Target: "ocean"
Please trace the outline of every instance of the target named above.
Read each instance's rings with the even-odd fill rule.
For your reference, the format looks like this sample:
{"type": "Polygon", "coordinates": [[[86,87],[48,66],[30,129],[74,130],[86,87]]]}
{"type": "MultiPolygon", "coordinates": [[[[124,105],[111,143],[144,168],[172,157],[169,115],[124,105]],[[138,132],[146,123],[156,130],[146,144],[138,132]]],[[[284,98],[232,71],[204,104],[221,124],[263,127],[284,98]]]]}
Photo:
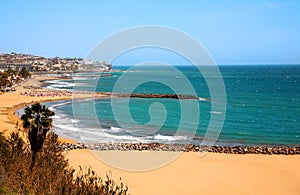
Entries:
{"type": "Polygon", "coordinates": [[[196,67],[181,65],[172,69],[158,66],[150,66],[133,70],[127,66],[113,67],[120,71],[101,73],[74,73],[71,80],[61,80],[47,81],[46,87],[49,88],[84,91],[135,93],[160,94],[192,94],[198,96],[199,100],[168,99],[158,98],[149,99],[145,98],[120,98],[84,99],[69,101],[52,102],[47,104],[55,113],[53,130],[61,136],[85,143],[119,142],[134,143],[138,142],[149,143],[153,142],[178,144],[185,143],[201,144],[207,132],[209,126],[211,125],[210,133],[218,134],[216,141],[214,137],[206,137],[206,141],[210,141],[213,145],[279,145],[300,146],[300,65],[224,65],[219,67],[226,91],[226,112],[211,109],[213,102],[211,95],[213,90],[219,89],[209,89],[208,81],[220,76],[213,73],[203,75],[196,67]],[[214,124],[221,125],[212,120],[212,116],[226,116],[223,126],[214,126],[214,124]],[[214,128],[222,130],[214,132],[214,128]]]}

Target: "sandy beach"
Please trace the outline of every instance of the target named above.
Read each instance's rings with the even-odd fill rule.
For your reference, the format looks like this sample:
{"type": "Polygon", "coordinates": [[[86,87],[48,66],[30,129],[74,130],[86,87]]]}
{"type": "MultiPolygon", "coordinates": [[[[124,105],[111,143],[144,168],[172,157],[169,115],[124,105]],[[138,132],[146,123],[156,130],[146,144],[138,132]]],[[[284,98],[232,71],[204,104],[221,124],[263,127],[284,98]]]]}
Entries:
{"type": "MultiPolygon", "coordinates": [[[[199,154],[194,152],[184,153],[175,160],[160,168],[147,171],[128,171],[112,167],[107,162],[103,162],[97,158],[94,154],[87,150],[74,150],[66,152],[66,156],[69,160],[71,166],[78,170],[79,164],[83,167],[92,167],[99,175],[104,176],[106,172],[112,171],[113,177],[117,179],[121,177],[123,182],[129,186],[131,194],[231,194],[300,194],[300,155],[259,155],[249,154],[245,155],[208,153],[204,157],[200,157],[199,154]]],[[[15,110],[33,102],[52,101],[67,99],[71,99],[71,96],[40,96],[40,97],[20,95],[23,86],[19,86],[15,92],[7,93],[0,95],[0,127],[5,135],[9,135],[15,128],[18,117],[14,115],[15,110]]],[[[141,158],[141,154],[151,155],[151,152],[123,151],[102,151],[95,154],[109,158],[120,157],[128,161],[126,163],[134,167],[146,163],[147,158],[141,158]]],[[[157,159],[170,155],[171,152],[154,152],[157,159]]],[[[34,82],[45,78],[35,78],[28,82],[34,82]]],[[[72,140],[60,139],[66,141],[72,142],[72,140]]]]}
{"type": "MultiPolygon", "coordinates": [[[[48,96],[30,96],[22,95],[20,94],[24,91],[23,86],[35,86],[37,87],[42,85],[41,81],[49,79],[55,79],[50,77],[44,76],[33,76],[33,78],[29,79],[28,80],[17,87],[15,92],[8,92],[0,95],[0,123],[1,131],[7,136],[11,134],[12,132],[16,130],[16,125],[19,119],[20,118],[15,115],[16,110],[17,110],[30,104],[37,102],[41,102],[54,101],[71,99],[74,97],[66,95],[48,96]]],[[[74,141],[60,137],[60,141],[74,142],[74,141]]],[[[37,90],[33,90],[31,91],[38,92],[38,90],[37,90]]]]}
{"type": "MultiPolygon", "coordinates": [[[[122,170],[111,166],[105,162],[103,162],[95,156],[130,157],[129,161],[135,166],[140,166],[140,163],[147,163],[147,158],[140,158],[140,152],[134,151],[122,151],[96,152],[96,156],[94,154],[87,150],[74,150],[68,152],[67,157],[73,167],[81,166],[86,167],[90,166],[96,170],[98,174],[104,176],[106,172],[111,171],[115,179],[121,178],[130,188],[131,194],[160,194],[165,195],[170,194],[300,194],[300,188],[299,182],[300,176],[300,155],[287,156],[277,155],[259,155],[253,154],[245,155],[208,153],[204,157],[200,157],[199,154],[194,152],[184,153],[174,161],[160,168],[148,171],[141,171],[137,172],[122,170]]],[[[162,157],[170,155],[171,152],[154,152],[162,157]]]]}

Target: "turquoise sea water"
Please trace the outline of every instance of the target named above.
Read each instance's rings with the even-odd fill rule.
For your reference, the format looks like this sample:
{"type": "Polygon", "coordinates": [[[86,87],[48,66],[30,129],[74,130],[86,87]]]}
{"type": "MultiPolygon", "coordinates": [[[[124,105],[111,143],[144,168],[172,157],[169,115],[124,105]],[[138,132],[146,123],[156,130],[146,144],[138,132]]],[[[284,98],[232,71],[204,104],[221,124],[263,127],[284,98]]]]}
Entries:
{"type": "MultiPolygon", "coordinates": [[[[141,99],[131,98],[128,102],[125,98],[88,100],[68,101],[49,104],[56,113],[54,120],[54,130],[62,136],[86,142],[148,142],[185,143],[191,141],[196,144],[200,143],[205,134],[212,115],[220,115],[225,114],[211,109],[210,92],[203,75],[194,66],[179,66],[175,68],[181,73],[179,74],[159,66],[155,66],[133,71],[103,73],[100,78],[98,73],[75,73],[72,80],[60,80],[48,82],[48,88],[54,88],[96,91],[107,91],[128,92],[130,86],[136,84],[133,93],[176,93],[180,91],[186,94],[195,94],[199,97],[207,100],[147,99],[141,99]],[[183,84],[187,80],[191,85],[190,89],[183,84]],[[200,109],[200,116],[193,111],[200,109]],[[147,80],[139,85],[138,80],[147,80]],[[123,79],[124,74],[130,76],[123,79]],[[180,106],[186,105],[184,109],[180,106]],[[168,82],[173,84],[168,86],[168,82]],[[126,111],[130,112],[129,116],[126,111]]],[[[227,101],[225,122],[216,144],[227,145],[300,145],[300,65],[287,65],[227,66],[219,66],[225,86],[227,101]]],[[[130,67],[114,67],[118,69],[126,70],[130,67]]],[[[213,78],[218,76],[213,74],[207,74],[208,77],[213,78]]]]}

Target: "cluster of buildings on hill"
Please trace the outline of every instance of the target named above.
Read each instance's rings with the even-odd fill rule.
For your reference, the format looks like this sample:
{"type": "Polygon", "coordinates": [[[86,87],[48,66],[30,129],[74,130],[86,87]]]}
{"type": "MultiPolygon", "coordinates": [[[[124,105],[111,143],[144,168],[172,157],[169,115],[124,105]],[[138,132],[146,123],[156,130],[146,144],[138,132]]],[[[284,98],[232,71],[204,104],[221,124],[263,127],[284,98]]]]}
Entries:
{"type": "Polygon", "coordinates": [[[29,71],[55,72],[53,73],[61,72],[94,71],[109,71],[112,69],[112,65],[105,62],[90,61],[84,60],[81,58],[62,58],[58,57],[52,58],[47,58],[39,56],[24,54],[11,53],[9,54],[0,54],[0,71],[4,71],[10,69],[17,69],[21,70],[24,67],[29,71]]]}
{"type": "Polygon", "coordinates": [[[9,69],[5,71],[1,71],[0,74],[0,92],[14,91],[17,84],[23,81],[29,77],[31,76],[30,72],[26,70],[26,67],[24,67],[20,69],[9,69]]]}

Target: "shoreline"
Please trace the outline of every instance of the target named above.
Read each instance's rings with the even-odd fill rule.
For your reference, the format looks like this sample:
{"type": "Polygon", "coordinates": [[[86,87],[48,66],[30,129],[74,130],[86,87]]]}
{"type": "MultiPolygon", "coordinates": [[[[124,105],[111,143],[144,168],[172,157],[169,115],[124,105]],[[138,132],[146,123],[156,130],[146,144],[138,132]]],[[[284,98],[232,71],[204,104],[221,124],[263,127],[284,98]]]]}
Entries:
{"type": "MultiPolygon", "coordinates": [[[[16,115],[17,110],[24,108],[27,106],[28,106],[35,103],[42,103],[49,102],[48,100],[44,100],[42,101],[35,101],[28,103],[21,103],[13,106],[7,109],[7,114],[8,112],[7,118],[10,120],[6,122],[8,123],[15,124],[19,122],[20,121],[20,117],[16,115]]],[[[63,144],[68,143],[73,144],[77,143],[76,141],[65,137],[59,136],[58,135],[58,140],[63,144]]],[[[68,100],[70,99],[58,99],[54,101],[59,101],[68,100]]],[[[22,128],[20,126],[20,132],[24,133],[22,129],[21,131],[22,128]]],[[[12,133],[12,132],[13,131],[9,132],[12,133]]],[[[1,125],[1,120],[0,123],[1,125]]],[[[1,129],[0,131],[2,131],[1,129]]]]}
{"type": "MultiPolygon", "coordinates": [[[[106,143],[86,144],[78,142],[69,138],[64,137],[60,135],[58,140],[62,142],[61,148],[66,151],[77,149],[87,149],[101,151],[160,151],[183,152],[204,152],[215,153],[238,154],[252,154],[275,155],[300,155],[300,146],[264,145],[257,145],[245,146],[241,145],[233,146],[223,146],[215,145],[209,146],[205,145],[185,144],[178,144],[156,143],[106,143]]],[[[14,113],[18,110],[34,103],[41,102],[50,102],[48,99],[40,101],[34,101],[30,103],[21,103],[13,106],[7,109],[7,117],[10,121],[8,122],[15,125],[21,118],[14,113]]],[[[57,102],[58,101],[71,100],[72,98],[55,99],[54,101],[57,102]]]]}
{"type": "MultiPolygon", "coordinates": [[[[99,92],[95,93],[87,92],[82,92],[74,93],[67,90],[59,90],[40,88],[45,85],[45,81],[49,80],[64,79],[68,79],[70,78],[56,76],[52,77],[48,75],[36,74],[31,78],[17,86],[16,91],[14,92],[10,92],[0,95],[0,97],[8,93],[13,94],[21,99],[22,97],[29,98],[30,102],[19,101],[9,106],[3,107],[0,106],[0,114],[6,112],[8,121],[5,122],[14,125],[20,120],[20,117],[15,114],[18,110],[34,103],[40,102],[40,103],[61,101],[68,100],[77,100],[89,98],[108,98],[106,97],[120,98],[125,97],[156,98],[155,94],[145,94],[147,95],[139,94],[117,94],[105,92],[99,92]],[[32,88],[32,86],[39,87],[39,89],[32,88]]],[[[199,151],[199,146],[201,146],[203,150],[216,153],[229,153],[236,154],[240,153],[245,154],[249,153],[254,154],[298,154],[299,145],[266,144],[246,145],[215,145],[203,146],[200,144],[190,144],[190,146],[181,144],[153,143],[131,143],[131,145],[137,148],[136,145],[143,145],[147,148],[153,148],[154,145],[158,144],[165,148],[164,150],[169,151],[175,150],[178,151],[183,151],[183,149],[175,149],[179,147],[183,148],[190,147],[187,151],[199,151]],[[278,147],[280,149],[284,148],[284,151],[277,151],[278,147]]],[[[119,148],[118,144],[112,144],[108,142],[106,143],[99,143],[98,146],[92,146],[91,148],[102,148],[106,150],[110,147],[118,148],[116,150],[128,150],[131,146],[128,146],[128,143],[118,143],[124,146],[119,148]],[[116,145],[114,146],[108,146],[110,145],[116,145]]],[[[59,135],[59,140],[64,143],[77,144],[83,144],[73,140],[59,135]]],[[[171,98],[180,98],[195,99],[195,97],[181,96],[171,96],[171,98]]],[[[166,98],[170,98],[169,96],[163,96],[166,94],[163,94],[158,97],[166,98]]],[[[132,149],[135,150],[143,150],[141,149],[132,149]]],[[[1,123],[1,117],[0,119],[0,125],[1,123]]],[[[158,148],[155,145],[154,148],[158,148]]],[[[84,149],[86,147],[80,147],[84,149]]]]}
{"type": "MultiPolygon", "coordinates": [[[[151,98],[156,98],[155,94],[145,94],[147,95],[139,94],[117,94],[105,92],[96,92],[98,93],[85,92],[73,93],[67,90],[58,90],[42,88],[38,90],[34,89],[26,90],[28,86],[33,87],[31,86],[41,87],[45,85],[45,81],[49,80],[64,79],[70,79],[65,77],[56,77],[58,76],[51,77],[46,74],[46,76],[42,74],[37,74],[17,87],[15,92],[11,92],[8,94],[13,94],[18,96],[30,98],[31,102],[23,102],[21,101],[6,107],[5,112],[0,103],[0,114],[6,112],[8,121],[5,122],[12,125],[16,125],[21,118],[15,114],[18,110],[34,103],[40,102],[40,103],[61,101],[68,100],[77,100],[89,98],[105,98],[109,97],[118,98],[126,97],[151,98]],[[57,93],[60,95],[52,95],[57,93]],[[37,98],[41,98],[38,101],[37,98]],[[45,94],[47,95],[40,95],[45,94]]],[[[249,145],[212,145],[206,146],[199,144],[181,144],[155,143],[157,142],[149,143],[117,143],[113,144],[108,142],[106,143],[98,143],[94,145],[90,145],[89,148],[93,149],[94,148],[104,150],[118,150],[123,151],[134,150],[138,151],[150,149],[156,151],[181,151],[194,152],[205,151],[215,153],[247,154],[284,154],[288,155],[292,154],[300,154],[300,145],[289,145],[275,144],[269,145],[265,144],[249,145]],[[141,146],[144,148],[139,148],[141,146]]],[[[59,140],[64,143],[69,143],[71,148],[72,149],[87,148],[84,144],[63,136],[59,135],[59,140]]],[[[160,97],[165,98],[172,98],[195,99],[195,97],[185,96],[170,96],[170,97],[165,94],[160,94],[160,97]]],[[[68,150],[68,144],[62,147],[68,150]]],[[[8,93],[0,95],[0,100],[3,95],[8,93]]],[[[2,122],[0,117],[0,124],[2,122]]],[[[1,128],[0,131],[4,131],[1,128]]]]}
{"type": "MultiPolygon", "coordinates": [[[[39,89],[43,84],[45,80],[54,80],[58,77],[51,77],[43,75],[31,75],[33,77],[20,84],[16,87],[16,91],[12,92],[7,92],[0,95],[0,125],[1,129],[0,130],[5,136],[9,136],[13,132],[19,131],[24,139],[26,135],[22,128],[19,124],[20,117],[15,114],[18,110],[34,103],[51,102],[67,100],[72,100],[75,96],[66,95],[64,91],[57,90],[39,89]],[[44,95],[31,95],[33,96],[21,95],[21,93],[27,92],[25,91],[32,92],[35,94],[42,93],[54,92],[54,90],[56,94],[44,95]]],[[[66,143],[70,143],[74,144],[77,141],[66,138],[59,136],[59,141],[66,143]]],[[[85,98],[90,98],[92,94],[76,94],[76,99],[85,98]]]]}

